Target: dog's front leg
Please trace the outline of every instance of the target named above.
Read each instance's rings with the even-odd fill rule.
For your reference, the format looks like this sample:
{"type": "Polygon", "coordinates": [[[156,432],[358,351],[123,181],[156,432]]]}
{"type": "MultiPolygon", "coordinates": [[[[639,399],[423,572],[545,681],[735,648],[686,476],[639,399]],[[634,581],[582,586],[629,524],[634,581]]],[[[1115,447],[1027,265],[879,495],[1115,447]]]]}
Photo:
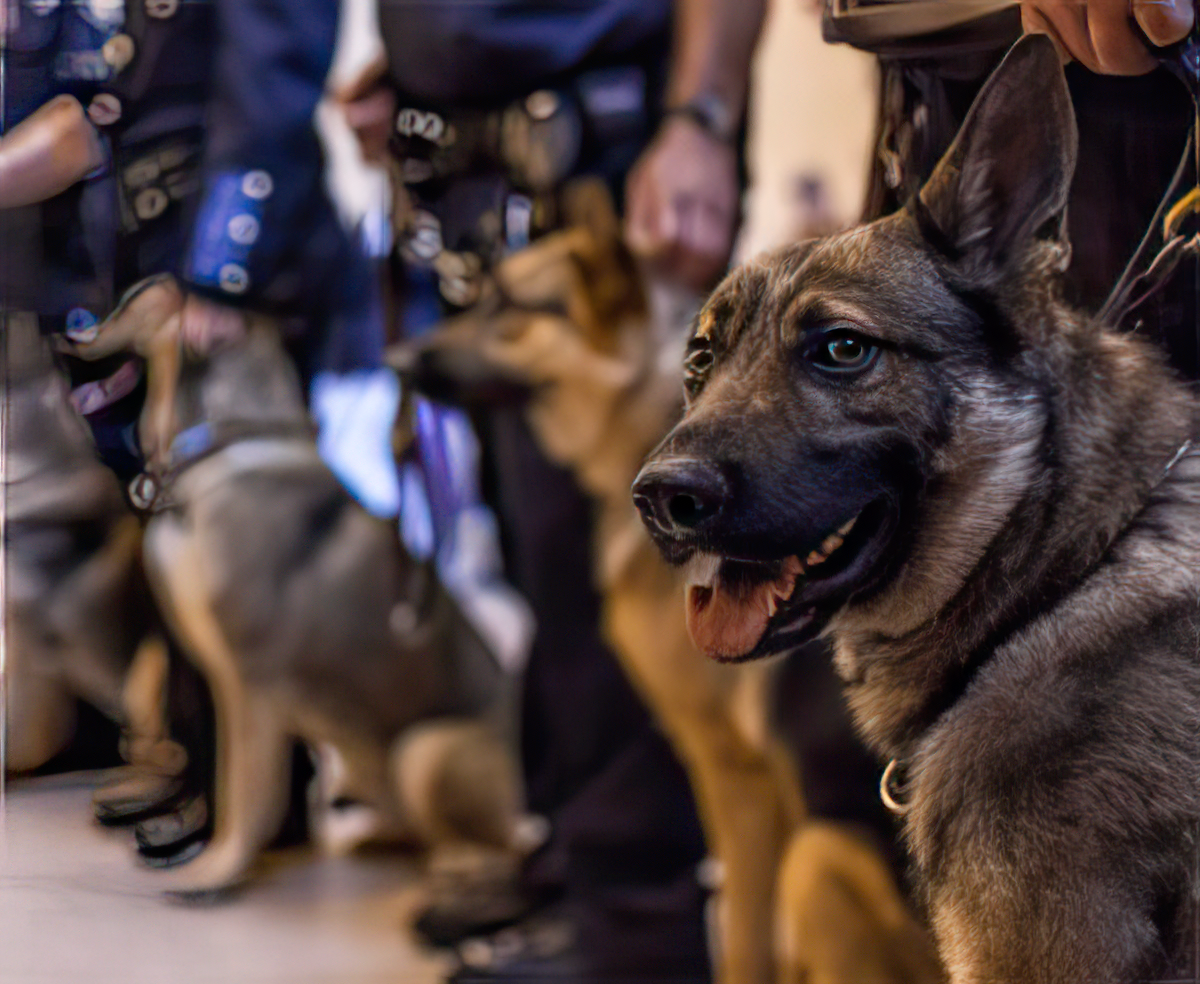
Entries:
{"type": "Polygon", "coordinates": [[[212,690],[216,716],[217,762],[212,808],[214,821],[212,840],[198,858],[167,876],[166,892],[188,896],[219,892],[240,882],[279,828],[287,808],[291,741],[284,726],[284,715],[276,700],[246,684],[236,672],[206,675],[212,690]]]}
{"type": "Polygon", "coordinates": [[[166,691],[169,660],[165,639],[155,634],[141,641],[128,672],[122,693],[124,715],[123,754],[129,764],[115,780],[96,790],[93,796],[93,805],[98,819],[105,823],[132,822],[154,812],[167,801],[176,789],[187,762],[187,753],[181,745],[169,738],[166,717],[166,691]]]}
{"type": "Polygon", "coordinates": [[[164,611],[169,613],[182,645],[208,682],[215,710],[217,756],[213,804],[214,831],[212,839],[197,859],[163,877],[165,891],[186,896],[200,896],[229,888],[242,880],[257,856],[277,830],[287,809],[289,776],[290,742],[282,706],[269,692],[246,681],[213,612],[205,575],[211,567],[197,537],[188,534],[179,520],[163,517],[152,522],[146,537],[148,568],[164,611]]]}
{"type": "Polygon", "coordinates": [[[1157,965],[1163,958],[1165,942],[1156,923],[1156,885],[1129,864],[1129,849],[1115,842],[1103,846],[1087,827],[1060,828],[1044,813],[1031,823],[1028,818],[989,817],[990,829],[965,810],[959,811],[964,825],[974,822],[971,830],[1005,831],[1008,837],[993,834],[992,843],[952,836],[929,893],[933,929],[952,984],[993,984],[1000,981],[1020,981],[1029,984],[1131,984],[1135,981],[1176,979],[1184,975],[1157,965]],[[1033,836],[1011,835],[1023,818],[1033,836]]]}

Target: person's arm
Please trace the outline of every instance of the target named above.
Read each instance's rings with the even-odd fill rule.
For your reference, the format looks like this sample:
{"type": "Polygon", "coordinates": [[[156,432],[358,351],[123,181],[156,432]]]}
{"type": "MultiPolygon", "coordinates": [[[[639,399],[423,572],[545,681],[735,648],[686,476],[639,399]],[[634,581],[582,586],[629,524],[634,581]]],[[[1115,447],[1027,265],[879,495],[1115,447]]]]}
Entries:
{"type": "Polygon", "coordinates": [[[667,114],[656,137],[631,172],[627,183],[626,236],[629,246],[662,276],[701,290],[709,287],[726,268],[738,222],[740,192],[735,141],[740,130],[749,86],[750,65],[765,14],[765,0],[676,0],[674,45],[665,101],[667,114]]]}
{"type": "Polygon", "coordinates": [[[1046,33],[1054,40],[1064,60],[1077,60],[1093,72],[1118,75],[1140,75],[1153,70],[1158,63],[1155,53],[1145,42],[1159,48],[1180,41],[1191,31],[1195,18],[1194,0],[1031,0],[1022,4],[1022,19],[1026,32],[1046,33]],[[1139,27],[1144,37],[1137,34],[1139,27]]]}
{"type": "Polygon", "coordinates": [[[201,352],[244,331],[241,310],[250,307],[283,308],[297,304],[304,286],[295,266],[299,243],[310,249],[329,250],[332,244],[308,240],[335,237],[340,229],[315,238],[309,234],[314,214],[324,212],[323,156],[312,119],[332,60],[338,20],[338,0],[217,0],[218,26],[212,92],[208,107],[202,173],[203,186],[182,279],[189,291],[183,322],[184,341],[201,352]]]}

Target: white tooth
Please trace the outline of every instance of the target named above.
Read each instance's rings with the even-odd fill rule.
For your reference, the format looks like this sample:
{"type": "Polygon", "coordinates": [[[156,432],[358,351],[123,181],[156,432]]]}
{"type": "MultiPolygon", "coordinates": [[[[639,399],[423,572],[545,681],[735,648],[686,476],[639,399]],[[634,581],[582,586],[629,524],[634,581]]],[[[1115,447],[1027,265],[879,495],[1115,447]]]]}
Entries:
{"type": "Polygon", "coordinates": [[[840,536],[845,537],[856,523],[858,517],[856,516],[839,528],[837,532],[840,536]]]}
{"type": "Polygon", "coordinates": [[[825,538],[820,548],[821,552],[827,557],[842,545],[844,541],[840,535],[836,534],[831,534],[825,538]]]}
{"type": "Polygon", "coordinates": [[[713,587],[723,558],[716,554],[700,552],[694,555],[684,568],[686,584],[703,587],[713,587]]]}

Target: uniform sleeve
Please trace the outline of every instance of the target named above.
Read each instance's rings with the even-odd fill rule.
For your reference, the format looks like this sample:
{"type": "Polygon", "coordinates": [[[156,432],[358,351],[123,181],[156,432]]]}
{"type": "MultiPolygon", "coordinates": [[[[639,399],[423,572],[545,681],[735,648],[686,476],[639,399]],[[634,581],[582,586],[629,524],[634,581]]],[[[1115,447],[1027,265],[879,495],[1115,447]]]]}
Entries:
{"type": "Polygon", "coordinates": [[[314,127],[314,115],[332,59],[338,20],[338,0],[215,0],[217,23],[212,92],[208,102],[201,193],[184,266],[184,279],[197,291],[229,303],[284,310],[304,306],[315,285],[312,273],[323,269],[327,279],[331,263],[345,262],[347,242],[324,188],[322,151],[314,127]]]}

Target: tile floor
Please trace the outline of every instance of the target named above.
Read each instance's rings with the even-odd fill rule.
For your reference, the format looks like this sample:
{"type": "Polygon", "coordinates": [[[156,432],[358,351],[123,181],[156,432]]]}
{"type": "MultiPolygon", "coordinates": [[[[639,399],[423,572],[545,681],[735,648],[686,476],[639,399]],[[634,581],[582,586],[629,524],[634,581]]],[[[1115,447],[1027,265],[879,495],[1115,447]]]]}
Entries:
{"type": "Polygon", "coordinates": [[[419,901],[414,861],[402,855],[381,854],[320,859],[304,848],[275,852],[266,858],[261,875],[229,901],[201,908],[169,902],[155,888],[155,872],[135,864],[130,833],[106,830],[91,822],[89,799],[93,776],[76,774],[8,784],[6,813],[0,821],[0,983],[5,984],[370,984],[434,984],[441,979],[437,962],[416,949],[402,927],[419,901]]]}

